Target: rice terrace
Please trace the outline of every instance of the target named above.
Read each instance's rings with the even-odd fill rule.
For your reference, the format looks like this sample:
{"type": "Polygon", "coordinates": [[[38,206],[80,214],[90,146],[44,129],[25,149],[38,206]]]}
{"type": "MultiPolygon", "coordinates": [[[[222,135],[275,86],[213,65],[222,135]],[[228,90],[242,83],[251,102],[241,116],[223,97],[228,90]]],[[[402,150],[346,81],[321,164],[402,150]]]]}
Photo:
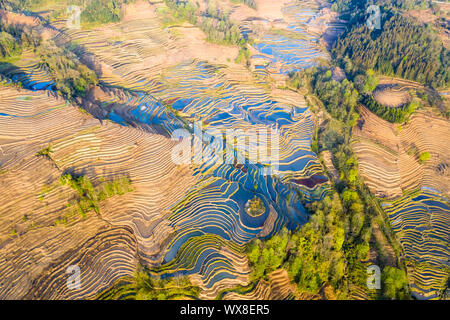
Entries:
{"type": "Polygon", "coordinates": [[[450,59],[449,47],[450,6],[448,2],[403,0],[0,0],[0,275],[0,300],[448,300],[450,291],[450,59]]]}

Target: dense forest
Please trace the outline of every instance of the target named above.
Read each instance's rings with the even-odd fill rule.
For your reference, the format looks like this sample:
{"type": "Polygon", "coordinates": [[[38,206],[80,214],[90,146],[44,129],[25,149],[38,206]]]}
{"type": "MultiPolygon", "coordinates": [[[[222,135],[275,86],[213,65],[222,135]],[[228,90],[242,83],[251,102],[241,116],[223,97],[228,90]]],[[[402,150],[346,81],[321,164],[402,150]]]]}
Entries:
{"type": "Polygon", "coordinates": [[[346,120],[348,114],[352,112],[356,106],[358,101],[358,93],[351,82],[345,79],[341,82],[331,79],[331,71],[329,70],[322,73],[318,71],[313,81],[314,90],[318,97],[322,100],[328,111],[333,117],[339,120],[346,120]]]}
{"type": "Polygon", "coordinates": [[[208,6],[205,15],[200,18],[200,23],[199,27],[204,31],[207,36],[207,40],[213,42],[232,44],[239,44],[241,41],[241,35],[239,27],[234,23],[230,19],[228,14],[208,3],[208,6]]]}
{"type": "Polygon", "coordinates": [[[37,52],[42,60],[43,65],[49,72],[54,80],[56,81],[55,88],[58,92],[70,99],[71,97],[78,96],[84,97],[90,86],[98,84],[98,80],[96,74],[84,64],[79,61],[75,54],[66,48],[57,47],[53,42],[46,42],[37,48],[37,52]]]}
{"type": "MultiPolygon", "coordinates": [[[[310,207],[314,212],[309,223],[294,231],[284,230],[266,241],[254,240],[248,247],[248,257],[252,267],[251,282],[266,278],[269,273],[281,268],[286,269],[290,277],[296,285],[299,292],[305,292],[316,295],[325,284],[329,284],[332,289],[329,293],[328,299],[348,299],[348,282],[361,287],[365,287],[367,278],[366,267],[360,261],[365,259],[369,250],[369,240],[371,232],[371,224],[364,221],[363,204],[354,191],[345,191],[343,198],[345,200],[344,205],[336,192],[319,202],[313,203],[310,207]]],[[[383,270],[382,278],[385,285],[382,291],[373,293],[373,298],[400,299],[408,297],[406,271],[396,267],[386,266],[383,270]]]]}
{"type": "MultiPolygon", "coordinates": [[[[399,77],[417,81],[436,88],[449,86],[450,77],[450,55],[448,50],[444,48],[442,42],[430,25],[419,24],[399,13],[400,8],[412,6],[412,1],[398,1],[384,8],[382,30],[371,30],[365,25],[364,2],[339,0],[333,2],[334,10],[343,11],[350,10],[355,25],[340,37],[334,46],[331,64],[336,67],[341,67],[347,76],[342,82],[333,79],[331,70],[314,68],[291,74],[289,80],[289,85],[295,88],[306,87],[318,97],[332,117],[349,125],[354,124],[358,116],[355,112],[356,104],[362,104],[383,119],[395,123],[403,123],[421,104],[420,99],[416,99],[400,107],[392,108],[380,104],[373,98],[372,93],[378,84],[378,76],[382,75],[399,77]]],[[[418,93],[424,101],[428,101],[432,105],[438,105],[442,104],[437,95],[418,93]]],[[[372,3],[366,0],[366,4],[372,3]]]]}
{"type": "Polygon", "coordinates": [[[313,67],[309,69],[290,74],[289,76],[288,85],[296,89],[303,87],[307,88],[319,98],[330,115],[337,120],[345,122],[355,117],[355,109],[359,101],[360,97],[359,93],[356,89],[352,81],[345,79],[342,81],[337,81],[332,78],[332,71],[327,69],[313,67]]]}
{"type": "Polygon", "coordinates": [[[450,82],[450,52],[443,46],[442,42],[430,25],[422,25],[412,19],[397,13],[387,12],[383,14],[382,30],[370,30],[366,25],[364,19],[355,25],[340,37],[334,46],[332,53],[340,65],[349,73],[354,76],[360,72],[364,72],[369,69],[373,69],[378,73],[390,76],[397,76],[432,86],[436,88],[449,86],[450,82]]]}
{"type": "Polygon", "coordinates": [[[353,81],[346,79],[339,81],[332,79],[332,71],[325,69],[311,68],[311,69],[291,74],[288,82],[290,86],[296,89],[307,86],[322,102],[324,106],[333,118],[345,122],[351,126],[355,125],[358,118],[356,107],[358,104],[362,104],[382,119],[394,123],[402,123],[406,121],[412,113],[420,107],[420,103],[416,100],[410,102],[400,107],[391,107],[385,106],[379,103],[373,98],[372,93],[378,83],[370,70],[364,74],[358,75],[353,81]]]}
{"type": "Polygon", "coordinates": [[[347,78],[340,81],[334,80],[332,70],[323,67],[309,69],[291,74],[287,85],[293,89],[305,88],[318,99],[317,105],[325,108],[331,116],[324,127],[319,128],[312,142],[317,152],[329,151],[332,155],[333,163],[339,174],[339,179],[332,184],[330,193],[321,201],[306,205],[311,214],[310,222],[296,230],[279,234],[266,241],[255,240],[249,247],[248,255],[252,268],[252,278],[255,282],[258,277],[264,277],[278,268],[285,268],[300,292],[308,292],[316,295],[325,284],[331,286],[334,298],[341,299],[349,298],[353,286],[365,289],[367,276],[365,261],[370,250],[376,252],[378,265],[383,269],[382,277],[383,285],[381,290],[370,290],[366,292],[371,298],[384,299],[406,299],[410,298],[404,265],[389,263],[386,245],[372,235],[374,227],[380,230],[387,241],[397,254],[402,250],[391,231],[386,218],[377,200],[370,192],[359,175],[358,162],[351,146],[351,132],[359,117],[356,107],[359,103],[364,103],[367,96],[366,92],[371,92],[378,83],[371,71],[361,75],[358,84],[347,78]]]}
{"type": "MultiPolygon", "coordinates": [[[[345,269],[345,259],[342,248],[345,237],[344,225],[340,218],[343,213],[343,209],[338,195],[335,194],[326,198],[321,203],[315,203],[311,209],[315,210],[315,214],[311,217],[311,221],[297,231],[290,232],[285,229],[281,232],[266,241],[256,240],[251,243],[248,248],[248,257],[252,267],[251,280],[256,281],[267,276],[271,272],[282,267],[286,269],[300,290],[316,294],[325,282],[331,281],[336,289],[342,286],[345,269]]],[[[361,248],[363,256],[365,250],[361,248]]]]}
{"type": "Polygon", "coordinates": [[[351,11],[355,12],[363,10],[370,5],[377,5],[382,6],[385,8],[402,9],[406,10],[417,9],[424,9],[431,8],[434,6],[431,0],[393,0],[389,1],[381,0],[331,0],[332,6],[332,10],[338,12],[343,13],[347,13],[351,11]]]}

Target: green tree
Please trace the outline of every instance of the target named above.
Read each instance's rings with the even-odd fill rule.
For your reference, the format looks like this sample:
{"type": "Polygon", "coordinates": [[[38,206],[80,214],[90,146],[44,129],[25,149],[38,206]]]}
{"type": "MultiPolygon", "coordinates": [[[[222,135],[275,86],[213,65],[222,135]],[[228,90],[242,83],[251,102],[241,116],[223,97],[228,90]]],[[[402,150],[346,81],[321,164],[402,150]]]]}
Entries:
{"type": "Polygon", "coordinates": [[[419,162],[423,164],[424,163],[430,159],[430,153],[428,152],[424,152],[420,154],[419,158],[419,162]]]}
{"type": "Polygon", "coordinates": [[[393,299],[403,299],[408,298],[408,288],[407,290],[408,282],[406,272],[398,268],[386,266],[383,271],[382,276],[383,292],[386,298],[393,299]]]}

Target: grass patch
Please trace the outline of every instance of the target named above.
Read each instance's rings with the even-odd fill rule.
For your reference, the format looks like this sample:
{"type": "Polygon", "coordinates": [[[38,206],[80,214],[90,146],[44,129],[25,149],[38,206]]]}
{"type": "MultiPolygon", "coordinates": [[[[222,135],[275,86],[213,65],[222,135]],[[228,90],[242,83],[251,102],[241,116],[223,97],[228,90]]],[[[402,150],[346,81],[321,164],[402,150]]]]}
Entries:
{"type": "Polygon", "coordinates": [[[158,277],[152,277],[145,271],[140,271],[135,275],[134,279],[129,279],[128,283],[120,283],[116,286],[100,295],[99,299],[106,300],[126,299],[129,300],[170,300],[192,298],[197,298],[200,292],[200,288],[192,284],[187,276],[181,276],[162,279],[158,277]]]}
{"type": "Polygon", "coordinates": [[[50,154],[53,153],[52,147],[50,144],[49,146],[43,149],[36,153],[36,156],[43,156],[49,158],[50,158],[50,154]]]}
{"type": "Polygon", "coordinates": [[[429,152],[424,152],[419,155],[419,163],[423,164],[430,159],[430,155],[429,152]]]}
{"type": "Polygon", "coordinates": [[[13,227],[12,229],[11,227],[10,234],[10,235],[14,237],[15,236],[17,235],[17,232],[15,227],[13,227]]]}
{"type": "Polygon", "coordinates": [[[108,182],[102,182],[97,186],[95,188],[91,181],[85,176],[74,177],[68,173],[60,177],[60,185],[67,185],[77,192],[77,197],[68,203],[67,207],[71,209],[71,214],[79,213],[82,218],[86,217],[87,213],[94,211],[100,216],[100,211],[99,206],[100,202],[117,195],[122,195],[133,190],[131,187],[131,183],[128,177],[120,177],[108,182]]]}

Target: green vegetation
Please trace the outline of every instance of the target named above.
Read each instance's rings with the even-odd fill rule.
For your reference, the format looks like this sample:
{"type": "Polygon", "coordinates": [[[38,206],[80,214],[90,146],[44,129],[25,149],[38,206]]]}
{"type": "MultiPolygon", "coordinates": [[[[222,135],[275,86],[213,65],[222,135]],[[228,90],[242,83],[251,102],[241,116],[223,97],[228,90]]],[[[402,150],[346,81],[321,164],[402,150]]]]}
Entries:
{"type": "Polygon", "coordinates": [[[408,104],[401,107],[390,107],[384,106],[379,103],[370,95],[362,95],[361,103],[378,116],[387,121],[394,123],[401,123],[405,122],[414,111],[418,108],[418,104],[414,101],[408,104]]]}
{"type": "Polygon", "coordinates": [[[349,114],[353,113],[358,101],[358,93],[351,82],[345,79],[341,82],[336,81],[331,79],[331,73],[329,70],[323,73],[318,73],[313,82],[313,87],[316,94],[326,107],[328,112],[335,118],[339,120],[343,120],[347,119],[349,114]]]}
{"type": "Polygon", "coordinates": [[[39,3],[44,0],[34,0],[36,1],[30,0],[0,0],[1,7],[7,10],[14,11],[20,11],[24,10],[32,5],[33,2],[39,3]]]}
{"type": "Polygon", "coordinates": [[[378,84],[378,79],[375,75],[375,73],[372,69],[368,69],[365,73],[366,74],[361,74],[357,75],[354,79],[355,86],[358,91],[364,94],[370,94],[374,91],[378,84]]]}
{"type": "Polygon", "coordinates": [[[135,278],[126,283],[120,283],[111,289],[100,295],[99,299],[115,299],[138,300],[168,300],[192,298],[197,298],[200,292],[200,288],[191,284],[188,277],[171,277],[163,279],[155,277],[151,277],[146,271],[139,271],[135,276],[135,278]]]}
{"type": "Polygon", "coordinates": [[[97,0],[93,1],[79,0],[10,0],[5,0],[4,6],[8,9],[14,11],[41,11],[44,9],[51,9],[50,19],[58,19],[68,17],[68,6],[79,6],[81,9],[81,13],[80,17],[82,26],[91,25],[96,25],[117,22],[121,20],[123,16],[123,6],[136,0],[97,0]]]}
{"type": "Polygon", "coordinates": [[[75,54],[66,47],[61,47],[49,40],[45,42],[31,29],[6,25],[0,23],[0,28],[2,31],[0,34],[0,58],[7,59],[20,55],[25,47],[33,50],[39,58],[42,65],[48,72],[56,82],[54,86],[59,93],[68,99],[79,96],[84,97],[91,86],[99,84],[96,74],[79,60],[75,54]]]}
{"type": "Polygon", "coordinates": [[[359,175],[357,159],[352,150],[350,143],[351,127],[343,122],[331,119],[326,128],[319,131],[318,146],[319,150],[330,150],[333,156],[333,162],[340,175],[340,181],[334,185],[330,194],[321,201],[305,205],[312,215],[309,222],[293,232],[284,231],[265,241],[255,240],[248,246],[248,257],[252,267],[251,279],[254,283],[260,278],[264,278],[271,272],[279,268],[286,269],[299,291],[317,294],[323,285],[329,284],[338,299],[347,299],[351,294],[351,288],[355,286],[362,289],[371,298],[383,299],[390,298],[405,299],[410,298],[406,280],[394,278],[399,274],[406,274],[403,266],[394,266],[390,264],[387,246],[391,246],[398,256],[401,249],[389,226],[388,221],[377,200],[370,192],[359,175]],[[366,290],[367,268],[366,260],[370,249],[377,253],[377,263],[385,272],[382,285],[383,290],[366,290]],[[374,237],[372,231],[375,227],[381,229],[381,238],[374,237]]]}
{"type": "Polygon", "coordinates": [[[314,131],[311,142],[311,149],[315,154],[319,153],[319,147],[318,136],[319,129],[316,127],[314,130],[314,131]]]}
{"type": "Polygon", "coordinates": [[[49,146],[41,150],[37,153],[36,152],[36,156],[43,156],[49,158],[50,158],[50,154],[53,153],[52,147],[50,144],[49,146]]]}
{"type": "Polygon", "coordinates": [[[187,21],[194,25],[198,24],[197,23],[197,8],[193,6],[190,2],[186,1],[170,0],[166,0],[164,1],[169,10],[167,11],[159,8],[159,13],[163,15],[163,26],[175,25],[179,24],[185,21],[187,21]]]}
{"type": "Polygon", "coordinates": [[[230,21],[227,16],[223,15],[218,15],[213,17],[207,17],[203,18],[199,27],[204,31],[207,36],[207,40],[214,43],[225,44],[232,44],[234,45],[239,44],[243,41],[238,26],[230,21]]]}
{"type": "Polygon", "coordinates": [[[17,232],[15,227],[12,227],[10,231],[10,235],[13,237],[17,235],[17,232]]]}
{"type": "Polygon", "coordinates": [[[311,221],[296,231],[290,232],[285,229],[281,232],[266,241],[256,240],[251,243],[248,248],[248,255],[252,268],[250,279],[254,281],[265,277],[271,272],[280,268],[286,269],[300,291],[304,291],[316,294],[324,283],[331,282],[337,290],[342,299],[346,296],[342,288],[344,284],[345,257],[342,248],[345,237],[344,226],[342,222],[343,209],[338,195],[335,193],[325,198],[323,202],[311,204],[310,210],[316,211],[311,221]]]}
{"type": "Polygon", "coordinates": [[[418,149],[413,143],[408,149],[407,153],[408,153],[409,156],[413,156],[418,154],[418,149]]]}
{"type": "Polygon", "coordinates": [[[398,7],[406,10],[421,9],[427,9],[433,6],[432,2],[427,0],[394,0],[394,2],[398,7]]]}
{"type": "Polygon", "coordinates": [[[423,164],[430,159],[430,153],[428,152],[424,152],[419,155],[419,161],[422,165],[423,164]]]}
{"type": "Polygon", "coordinates": [[[349,73],[354,76],[371,69],[381,74],[400,77],[437,87],[447,87],[450,83],[450,53],[443,45],[441,40],[431,26],[419,24],[412,19],[404,16],[399,13],[388,12],[383,15],[382,30],[370,30],[365,23],[365,19],[357,23],[336,42],[332,52],[338,63],[349,73]]]}
{"type": "Polygon", "coordinates": [[[395,299],[403,299],[407,298],[409,294],[405,289],[407,287],[408,283],[407,275],[405,271],[397,268],[387,267],[383,270],[382,274],[383,292],[386,298],[395,299]]]}
{"type": "Polygon", "coordinates": [[[352,23],[356,21],[361,21],[361,19],[365,17],[366,8],[370,5],[379,5],[381,8],[381,12],[390,11],[398,12],[400,10],[423,9],[431,8],[435,8],[435,5],[429,0],[393,0],[389,1],[381,0],[331,0],[332,5],[331,10],[341,13],[341,17],[345,20],[350,20],[352,23]]]}
{"type": "Polygon", "coordinates": [[[55,89],[68,98],[79,96],[85,96],[90,86],[97,85],[98,81],[96,74],[90,69],[79,61],[75,54],[74,54],[66,48],[62,48],[51,42],[46,42],[37,48],[37,51],[44,65],[55,80],[56,82],[55,89]]]}
{"type": "Polygon", "coordinates": [[[115,22],[119,22],[122,18],[123,14],[122,6],[133,1],[127,0],[96,0],[94,1],[89,1],[86,7],[82,9],[81,16],[81,23],[84,24],[86,23],[91,24],[103,24],[115,22]]]}
{"type": "Polygon", "coordinates": [[[353,114],[359,98],[358,92],[354,87],[353,83],[346,79],[341,82],[332,79],[332,74],[330,70],[311,68],[307,70],[290,74],[289,85],[297,90],[301,87],[311,88],[311,89],[323,103],[328,112],[335,118],[341,121],[346,121],[353,114]]]}
{"type": "Polygon", "coordinates": [[[28,27],[17,27],[5,24],[4,22],[0,20],[0,60],[3,62],[8,62],[10,59],[20,57],[24,49],[33,48],[40,43],[40,37],[28,27]]]}
{"type": "Polygon", "coordinates": [[[1,33],[0,31],[0,59],[3,59],[12,57],[21,54],[22,50],[21,46],[19,44],[14,37],[10,34],[6,32],[2,31],[1,33]]]}
{"type": "Polygon", "coordinates": [[[245,63],[245,64],[248,68],[250,65],[250,56],[251,56],[250,52],[245,45],[241,45],[239,51],[237,58],[235,59],[235,63],[245,63]]]}
{"type": "Polygon", "coordinates": [[[371,111],[383,119],[393,123],[404,123],[414,111],[420,107],[420,100],[416,99],[401,107],[388,107],[381,104],[376,101],[371,94],[378,82],[372,70],[368,70],[363,76],[362,74],[355,77],[355,83],[347,79],[340,81],[333,80],[331,70],[314,68],[290,74],[288,83],[290,87],[297,89],[304,87],[315,93],[318,98],[322,101],[324,106],[333,118],[344,122],[350,126],[356,125],[359,116],[355,107],[359,104],[365,105],[371,111]]]}
{"type": "MultiPolygon", "coordinates": [[[[349,116],[347,122],[331,119],[325,128],[319,131],[319,150],[329,150],[333,156],[333,163],[340,176],[340,180],[334,187],[340,198],[344,213],[339,219],[344,223],[345,237],[343,248],[346,264],[346,276],[349,284],[353,284],[359,287],[365,287],[365,282],[367,278],[366,267],[363,262],[369,250],[374,250],[377,254],[377,264],[381,267],[386,267],[388,262],[386,244],[391,247],[398,256],[402,248],[391,231],[386,215],[382,210],[377,199],[370,192],[359,175],[357,158],[351,147],[351,132],[357,118],[349,116]],[[372,231],[375,227],[381,229],[384,240],[372,236],[372,231]]],[[[384,292],[368,292],[373,298],[385,298],[384,292]]],[[[406,285],[400,289],[407,292],[406,285]]],[[[336,203],[333,207],[338,207],[336,203]]],[[[399,267],[404,269],[404,265],[399,267]]]]}
{"type": "MultiPolygon", "coordinates": [[[[361,262],[367,258],[370,247],[376,247],[376,250],[383,250],[382,246],[370,242],[372,220],[368,219],[374,214],[373,210],[358,192],[347,189],[341,194],[334,192],[321,201],[307,206],[314,213],[308,223],[297,230],[290,232],[285,229],[278,234],[265,241],[255,240],[250,243],[247,250],[248,257],[252,268],[250,279],[254,282],[264,279],[272,272],[280,268],[287,270],[293,283],[295,283],[299,291],[317,294],[324,284],[330,284],[337,299],[349,299],[350,285],[354,285],[365,289],[367,277],[366,269],[368,265],[361,262]],[[366,209],[369,213],[365,214],[366,209]]],[[[383,290],[366,292],[373,298],[386,298],[407,299],[409,295],[407,285],[406,272],[399,268],[387,266],[383,269],[383,290]]],[[[379,265],[384,265],[384,261],[379,261],[379,265]]]]}
{"type": "Polygon", "coordinates": [[[194,7],[190,2],[178,0],[165,0],[166,5],[170,8],[170,12],[164,16],[163,20],[166,25],[171,24],[175,24],[187,21],[201,29],[207,35],[207,40],[214,43],[235,45],[244,43],[244,40],[242,39],[238,25],[233,22],[229,19],[229,14],[216,7],[214,3],[208,3],[205,12],[200,12],[199,8],[194,7]]]}
{"type": "Polygon", "coordinates": [[[96,187],[94,187],[91,181],[85,176],[74,177],[68,173],[60,177],[60,181],[61,185],[67,185],[77,191],[77,197],[67,205],[72,208],[71,213],[79,213],[83,218],[86,217],[87,213],[93,210],[98,214],[100,214],[99,205],[100,202],[116,195],[122,195],[128,192],[132,191],[130,180],[126,177],[117,178],[109,182],[102,183],[96,187]]]}
{"type": "MultiPolygon", "coordinates": [[[[333,164],[339,174],[339,180],[335,182],[328,197],[317,203],[306,205],[312,215],[308,223],[286,236],[282,233],[264,242],[257,240],[249,246],[248,255],[254,269],[252,276],[253,282],[278,268],[285,268],[300,291],[305,291],[315,294],[325,284],[330,284],[338,298],[348,298],[351,294],[353,286],[362,289],[370,298],[399,299],[409,299],[408,281],[403,277],[406,273],[404,264],[398,265],[389,248],[390,246],[398,257],[402,250],[391,229],[377,198],[370,193],[359,174],[357,158],[351,147],[352,128],[356,125],[359,118],[356,107],[360,103],[364,104],[375,113],[392,122],[403,122],[419,105],[415,102],[401,108],[387,108],[376,103],[370,94],[378,84],[375,72],[370,68],[358,72],[354,78],[334,81],[332,71],[326,68],[312,68],[289,75],[288,86],[294,89],[306,88],[312,95],[310,101],[317,101],[316,105],[325,109],[330,116],[325,126],[318,129],[313,138],[315,152],[331,151],[333,164]],[[367,272],[367,260],[369,251],[376,256],[376,262],[384,271],[382,290],[366,290],[367,272]],[[374,236],[374,228],[380,231],[374,236]]],[[[344,67],[347,74],[351,76],[353,65],[349,64],[344,67]]]]}

